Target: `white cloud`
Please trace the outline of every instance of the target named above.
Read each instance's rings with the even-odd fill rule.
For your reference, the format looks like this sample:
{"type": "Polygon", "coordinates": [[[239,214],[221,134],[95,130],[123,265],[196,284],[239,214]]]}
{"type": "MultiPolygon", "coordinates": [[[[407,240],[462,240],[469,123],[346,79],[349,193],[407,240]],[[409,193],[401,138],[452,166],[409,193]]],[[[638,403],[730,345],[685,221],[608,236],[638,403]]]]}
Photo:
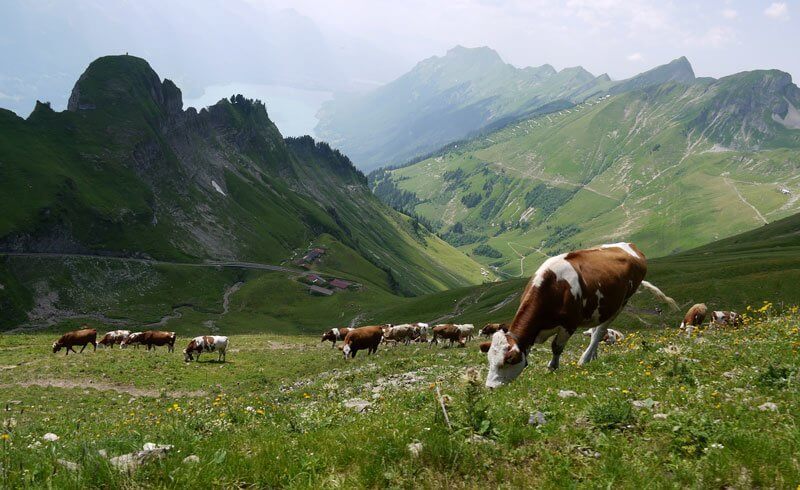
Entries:
{"type": "Polygon", "coordinates": [[[724,9],[722,12],[722,16],[726,19],[733,20],[731,19],[736,19],[738,16],[738,11],[734,9],[724,9]]]}
{"type": "Polygon", "coordinates": [[[778,20],[788,20],[789,16],[788,7],[786,3],[782,2],[774,2],[764,10],[764,15],[770,18],[778,20]]]}
{"type": "Polygon", "coordinates": [[[642,60],[643,58],[642,54],[638,52],[636,52],[631,54],[626,57],[627,60],[633,62],[638,62],[642,60]]]}
{"type": "Polygon", "coordinates": [[[688,39],[688,44],[693,44],[699,46],[708,46],[716,48],[728,44],[736,38],[734,31],[730,27],[720,26],[715,26],[710,28],[700,36],[691,38],[688,39]]]}

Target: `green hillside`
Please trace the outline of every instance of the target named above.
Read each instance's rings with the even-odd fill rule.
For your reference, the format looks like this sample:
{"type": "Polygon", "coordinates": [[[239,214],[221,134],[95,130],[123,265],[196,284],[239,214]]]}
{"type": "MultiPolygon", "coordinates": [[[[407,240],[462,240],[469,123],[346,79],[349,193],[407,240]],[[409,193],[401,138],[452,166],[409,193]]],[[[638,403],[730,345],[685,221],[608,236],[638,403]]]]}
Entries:
{"type": "Polygon", "coordinates": [[[577,103],[609,93],[621,93],[671,81],[692,82],[695,74],[685,57],[626,80],[612,81],[606,74],[596,77],[581,67],[572,67],[557,71],[550,65],[520,69],[504,62],[496,52],[486,47],[469,49],[457,45],[442,57],[434,57],[421,61],[410,71],[396,80],[369,93],[340,96],[324,105],[318,114],[320,121],[315,130],[317,134],[348,154],[359,168],[370,170],[383,166],[401,164],[436,150],[446,144],[463,139],[477,132],[499,128],[525,117],[570,107],[577,103]]]}
{"type": "Polygon", "coordinates": [[[551,114],[539,115],[470,141],[450,145],[426,160],[399,169],[375,171],[370,177],[374,193],[392,206],[418,216],[448,241],[509,276],[526,276],[555,251],[624,240],[636,242],[652,256],[662,256],[708,243],[792,214],[800,209],[800,128],[792,118],[800,104],[800,91],[787,74],[773,70],[741,73],[715,81],[699,80],[691,84],[671,82],[654,87],[602,98],[551,114]]]}
{"type": "MultiPolygon", "coordinates": [[[[341,265],[338,273],[357,276],[392,294],[412,295],[477,283],[493,278],[480,265],[372,196],[364,176],[338,151],[309,137],[284,139],[269,118],[263,103],[236,95],[200,111],[182,110],[181,91],[169,80],[161,81],[145,60],[129,56],[109,56],[94,61],[74,86],[67,111],[57,113],[41,102],[27,120],[0,109],[0,247],[0,252],[48,253],[119,256],[182,263],[195,263],[214,260],[283,264],[308,249],[309,244],[324,237],[333,254],[355,258],[341,265]]],[[[47,272],[33,265],[29,273],[40,272],[41,291],[18,292],[16,304],[30,306],[51,287],[47,272]]],[[[24,276],[28,273],[18,263],[13,273],[24,276]]],[[[3,310],[3,320],[21,317],[3,310]]],[[[1,284],[16,282],[9,276],[1,284]]]]}

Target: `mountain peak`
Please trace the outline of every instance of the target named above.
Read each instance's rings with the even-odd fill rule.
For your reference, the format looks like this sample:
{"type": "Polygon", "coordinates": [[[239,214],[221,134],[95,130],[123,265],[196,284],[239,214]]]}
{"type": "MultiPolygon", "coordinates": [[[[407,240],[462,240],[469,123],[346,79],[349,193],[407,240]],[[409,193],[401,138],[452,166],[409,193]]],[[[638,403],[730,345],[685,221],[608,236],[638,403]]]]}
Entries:
{"type": "Polygon", "coordinates": [[[154,102],[163,110],[169,114],[182,109],[182,99],[180,90],[169,80],[162,81],[146,60],[128,54],[124,55],[100,57],[90,64],[75,84],[68,102],[68,110],[72,112],[96,109],[108,110],[120,104],[134,103],[147,107],[154,102]]]}
{"type": "Polygon", "coordinates": [[[504,63],[499,54],[494,50],[486,46],[471,48],[465,47],[461,45],[457,45],[448,50],[446,54],[442,59],[454,58],[461,59],[467,59],[477,61],[496,63],[504,63]]]}
{"type": "Polygon", "coordinates": [[[696,78],[692,67],[686,56],[682,56],[666,64],[658,66],[621,82],[610,90],[610,93],[620,93],[662,84],[670,81],[688,84],[694,82],[696,78]]]}

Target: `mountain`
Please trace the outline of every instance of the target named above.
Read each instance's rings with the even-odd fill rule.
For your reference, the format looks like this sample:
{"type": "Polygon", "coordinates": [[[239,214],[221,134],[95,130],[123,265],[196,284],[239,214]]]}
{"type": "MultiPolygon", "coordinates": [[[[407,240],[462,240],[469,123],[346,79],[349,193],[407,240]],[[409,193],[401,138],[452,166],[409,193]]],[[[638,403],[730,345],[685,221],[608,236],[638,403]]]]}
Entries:
{"type": "MultiPolygon", "coordinates": [[[[472,140],[447,146],[427,159],[399,169],[377,171],[370,175],[372,189],[382,200],[425,221],[449,242],[507,274],[526,276],[547,256],[563,250],[605,242],[633,240],[651,257],[679,252],[771,222],[800,210],[800,91],[788,74],[775,70],[743,72],[717,80],[694,79],[685,61],[675,60],[656,77],[684,78],[612,95],[606,95],[558,112],[535,116],[472,140]]],[[[633,85],[648,85],[649,74],[633,85]]]]}
{"type": "Polygon", "coordinates": [[[451,143],[482,132],[500,128],[515,121],[542,113],[558,111],[592,98],[612,93],[621,93],[671,81],[690,83],[696,78],[686,57],[625,80],[613,82],[607,74],[596,77],[581,67],[566,68],[558,72],[550,65],[520,69],[504,62],[496,52],[487,47],[469,48],[457,46],[441,57],[433,57],[420,62],[410,71],[396,80],[369,93],[340,96],[326,103],[320,111],[316,133],[349,155],[360,169],[369,170],[384,166],[401,164],[451,143]]]}
{"type": "Polygon", "coordinates": [[[377,286],[412,295],[482,281],[480,266],[421,227],[417,223],[382,204],[371,193],[363,176],[342,153],[309,137],[284,139],[270,119],[263,103],[237,95],[200,111],[182,109],[181,91],[168,79],[162,81],[145,60],[131,56],[106,56],[92,62],[74,86],[65,112],[56,112],[41,102],[26,120],[5,109],[0,112],[0,252],[31,252],[105,255],[194,263],[210,260],[245,261],[279,264],[306,250],[310,243],[325,236],[331,248],[352,259],[357,271],[375,279],[377,286]]]}

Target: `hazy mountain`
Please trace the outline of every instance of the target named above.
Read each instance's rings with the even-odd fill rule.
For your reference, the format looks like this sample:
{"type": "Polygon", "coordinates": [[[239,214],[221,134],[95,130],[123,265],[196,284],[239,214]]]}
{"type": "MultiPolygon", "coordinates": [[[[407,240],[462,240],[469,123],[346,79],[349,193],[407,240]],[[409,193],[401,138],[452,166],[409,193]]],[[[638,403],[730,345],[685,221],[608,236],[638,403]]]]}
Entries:
{"type": "Polygon", "coordinates": [[[561,250],[610,241],[633,240],[650,256],[663,255],[707,243],[779,219],[800,209],[800,91],[788,74],[776,70],[743,72],[717,80],[694,78],[686,60],[680,59],[615,86],[629,85],[629,91],[588,101],[571,108],[526,119],[476,139],[446,147],[430,158],[398,170],[376,172],[370,176],[374,190],[385,202],[420,216],[450,242],[511,274],[529,273],[543,256],[561,250]],[[655,85],[651,83],[664,78],[672,81],[655,85]]]}
{"type": "Polygon", "coordinates": [[[93,62],[76,83],[69,98],[68,111],[56,112],[41,102],[27,120],[0,109],[0,251],[106,254],[191,262],[207,259],[245,260],[279,264],[324,234],[349,254],[362,257],[352,267],[370,268],[369,274],[383,276],[385,288],[393,285],[410,294],[482,281],[479,265],[378,201],[367,188],[366,179],[343,154],[308,137],[284,140],[261,102],[236,96],[201,111],[183,110],[181,92],[171,80],[161,80],[144,59],[124,55],[103,57],[93,62]]]}

